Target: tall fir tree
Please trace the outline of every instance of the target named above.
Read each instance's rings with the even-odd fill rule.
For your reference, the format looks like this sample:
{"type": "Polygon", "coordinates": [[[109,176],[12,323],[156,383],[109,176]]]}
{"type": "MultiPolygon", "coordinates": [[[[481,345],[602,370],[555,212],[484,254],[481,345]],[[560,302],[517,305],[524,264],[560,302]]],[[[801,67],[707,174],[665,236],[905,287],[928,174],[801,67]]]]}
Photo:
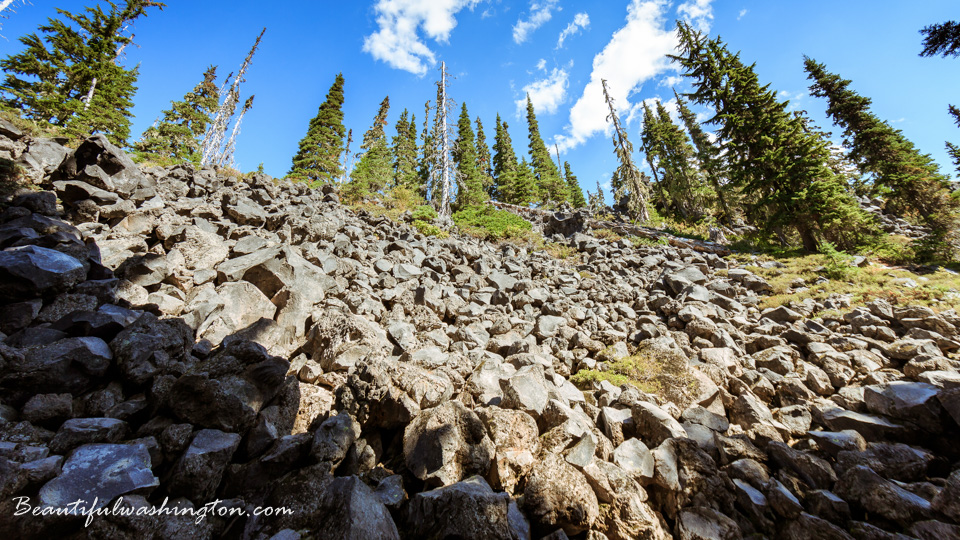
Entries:
{"type": "MultiPolygon", "coordinates": [[[[956,57],[960,56],[960,23],[953,21],[930,25],[920,31],[924,35],[923,50],[919,55],[923,57],[940,56],[946,57],[951,56],[956,57]]],[[[947,151],[952,159],[958,175],[960,175],[960,145],[950,142],[946,142],[947,151]]],[[[954,105],[948,105],[948,112],[953,118],[958,127],[960,127],[960,108],[954,105]]]]}
{"type": "Polygon", "coordinates": [[[694,150],[683,130],[675,124],[661,101],[656,100],[656,112],[651,111],[647,103],[644,103],[644,111],[642,140],[649,164],[655,176],[659,178],[656,186],[666,212],[683,221],[697,221],[705,212],[705,200],[707,193],[700,181],[700,173],[694,166],[694,150]]]}
{"type": "Polygon", "coordinates": [[[565,161],[564,164],[564,175],[570,197],[569,200],[570,204],[575,208],[583,208],[586,204],[583,193],[576,176],[572,172],[569,162],[565,161]]]}
{"type": "Polygon", "coordinates": [[[487,200],[487,194],[484,188],[482,174],[478,164],[475,138],[466,103],[464,101],[458,121],[458,135],[453,148],[453,156],[457,171],[458,189],[456,204],[458,209],[481,205],[487,200]]]}
{"type": "Polygon", "coordinates": [[[745,216],[768,238],[775,236],[785,241],[789,230],[795,230],[806,250],[818,251],[822,238],[836,243],[846,250],[878,232],[867,215],[854,200],[843,181],[829,166],[830,150],[824,138],[809,128],[802,114],[787,112],[787,102],[778,100],[775,91],[760,83],[753,65],[744,65],[737,54],[730,53],[720,38],[709,40],[686,23],[678,22],[678,34],[680,39],[679,54],[671,57],[678,62],[686,75],[693,78],[693,92],[688,95],[695,103],[712,106],[716,113],[712,121],[718,125],[718,136],[726,142],[729,182],[752,198],[744,201],[745,216]]]}
{"type": "Polygon", "coordinates": [[[475,120],[476,132],[477,163],[481,176],[483,187],[489,198],[494,196],[494,189],[493,166],[490,148],[488,144],[481,119],[478,116],[475,120]]]}
{"type": "MultiPolygon", "coordinates": [[[[957,228],[960,222],[958,201],[952,196],[948,179],[928,154],[922,154],[901,132],[880,119],[870,111],[871,100],[850,89],[851,81],[827,71],[824,65],[805,56],[805,68],[812,83],[810,87],[812,95],[826,98],[828,102],[827,114],[844,130],[845,144],[850,149],[849,156],[863,172],[874,174],[875,194],[885,196],[887,209],[919,221],[930,228],[933,235],[942,239],[941,243],[957,240],[957,228]]],[[[933,250],[940,254],[948,249],[945,244],[933,250]]]]}
{"type": "Polygon", "coordinates": [[[734,195],[722,182],[726,175],[719,141],[712,142],[683,98],[675,90],[674,94],[678,105],[679,114],[696,152],[696,160],[701,172],[712,186],[721,210],[720,221],[732,225],[734,220],[733,205],[728,200],[735,199],[734,195]]]}
{"type": "Polygon", "coordinates": [[[153,7],[164,8],[164,4],[150,0],[129,0],[121,7],[109,1],[109,11],[105,12],[101,6],[88,7],[81,13],[73,13],[57,8],[60,19],[48,18],[48,24],[39,27],[42,38],[35,33],[19,38],[26,49],[1,61],[0,66],[6,74],[1,90],[4,95],[2,102],[29,118],[64,128],[68,135],[79,137],[94,133],[104,133],[114,143],[125,147],[129,134],[132,103],[138,72],[136,68],[128,69],[119,64],[124,48],[133,41],[126,31],[129,25],[153,7]]]}
{"type": "Polygon", "coordinates": [[[527,118],[529,138],[529,150],[532,164],[541,198],[539,202],[545,206],[552,207],[566,202],[567,198],[566,186],[561,178],[556,165],[553,161],[539,131],[539,127],[532,101],[529,94],[527,94],[527,118]]]}
{"type": "Polygon", "coordinates": [[[495,154],[492,159],[494,167],[495,185],[494,192],[497,200],[505,203],[526,206],[538,200],[535,177],[528,164],[521,166],[517,159],[509,132],[509,127],[497,114],[494,149],[495,154]]]}
{"type": "Polygon", "coordinates": [[[338,73],[317,115],[310,121],[306,135],[299,143],[299,149],[292,161],[292,169],[287,175],[295,180],[307,182],[313,185],[324,184],[334,182],[344,174],[344,170],[341,166],[341,156],[344,151],[344,139],[346,132],[343,122],[342,108],[344,100],[343,92],[344,80],[342,74],[338,73]]]}
{"type": "Polygon", "coordinates": [[[351,175],[351,180],[344,188],[344,194],[346,199],[357,201],[373,193],[380,192],[386,187],[392,177],[392,168],[393,158],[387,140],[385,129],[390,104],[388,96],[382,101],[370,128],[365,132],[361,146],[362,153],[358,154],[359,160],[351,175]]]}
{"type": "Polygon", "coordinates": [[[219,103],[219,93],[216,83],[216,66],[210,66],[204,73],[203,79],[191,92],[187,93],[181,101],[173,102],[170,109],[163,112],[163,118],[158,124],[147,129],[143,134],[140,140],[133,145],[134,151],[139,159],[188,161],[199,165],[202,156],[200,144],[200,139],[204,134],[219,103]]]}
{"type": "Polygon", "coordinates": [[[409,114],[408,110],[404,109],[396,124],[396,134],[392,139],[394,162],[393,167],[394,185],[418,191],[420,184],[417,168],[418,164],[417,155],[417,132],[416,117],[409,114]]]}

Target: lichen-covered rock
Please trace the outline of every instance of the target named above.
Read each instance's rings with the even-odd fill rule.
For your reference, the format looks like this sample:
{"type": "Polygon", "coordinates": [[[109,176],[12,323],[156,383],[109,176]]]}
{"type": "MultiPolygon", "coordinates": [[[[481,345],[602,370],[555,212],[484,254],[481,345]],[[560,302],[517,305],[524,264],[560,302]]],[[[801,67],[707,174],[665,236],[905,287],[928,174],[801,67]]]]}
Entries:
{"type": "Polygon", "coordinates": [[[478,416],[458,401],[449,401],[437,407],[421,411],[410,423],[404,431],[403,450],[406,465],[413,474],[430,486],[449,486],[468,476],[475,474],[486,475],[494,455],[495,446],[488,436],[484,425],[478,416]]]}
{"type": "Polygon", "coordinates": [[[535,531],[549,532],[559,527],[570,536],[587,530],[595,523],[599,516],[599,505],[596,495],[583,475],[559,456],[548,454],[532,469],[527,478],[522,501],[522,507],[530,518],[535,531]]]}

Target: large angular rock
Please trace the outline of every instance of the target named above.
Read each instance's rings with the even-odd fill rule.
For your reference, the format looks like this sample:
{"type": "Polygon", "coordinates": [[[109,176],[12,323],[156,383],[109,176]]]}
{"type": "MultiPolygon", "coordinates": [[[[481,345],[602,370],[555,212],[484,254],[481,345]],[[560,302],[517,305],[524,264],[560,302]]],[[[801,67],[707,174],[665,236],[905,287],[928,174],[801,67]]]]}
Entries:
{"type": "Polygon", "coordinates": [[[932,501],[932,508],[945,515],[956,522],[960,523],[960,470],[956,470],[949,477],[944,488],[932,501]]]}
{"type": "Polygon", "coordinates": [[[183,361],[194,345],[193,333],[182,320],[174,319],[159,320],[154,314],[146,313],[117,335],[111,342],[110,346],[116,356],[116,362],[121,372],[128,381],[141,386],[158,374],[170,370],[175,363],[183,361]]]}
{"type": "Polygon", "coordinates": [[[184,496],[196,502],[208,501],[213,499],[227,466],[240,443],[240,435],[212,429],[204,429],[197,432],[189,446],[174,466],[166,487],[172,496],[184,496]]]}
{"type": "Polygon", "coordinates": [[[641,441],[635,438],[632,438],[625,441],[614,450],[613,457],[613,462],[622,469],[628,473],[635,476],[639,480],[646,483],[653,479],[654,475],[655,460],[653,454],[647,446],[641,441]]]}
{"type": "Polygon", "coordinates": [[[864,388],[864,400],[869,411],[876,414],[884,415],[913,423],[928,431],[935,433],[941,431],[941,415],[943,411],[937,398],[939,389],[935,386],[920,382],[904,381],[895,381],[884,385],[868,386],[864,388]]]}
{"type": "Polygon", "coordinates": [[[867,466],[856,466],[845,472],[838,481],[835,492],[842,498],[849,502],[858,504],[865,510],[906,527],[915,521],[930,518],[932,514],[931,503],[925,499],[880,476],[867,466]]]}
{"type": "Polygon", "coordinates": [[[485,425],[495,446],[495,462],[491,468],[489,476],[490,481],[495,488],[512,494],[517,485],[534,464],[540,449],[537,424],[533,417],[521,411],[501,409],[496,407],[477,408],[477,413],[485,425]]]}
{"type": "Polygon", "coordinates": [[[100,188],[117,193],[125,197],[131,195],[146,179],[138,167],[125,152],[110,143],[104,135],[98,134],[87,139],[68,157],[64,160],[54,175],[54,179],[80,180],[100,188]]]}
{"type": "Polygon", "coordinates": [[[0,252],[0,302],[8,302],[31,299],[36,297],[52,295],[66,291],[86,278],[87,270],[81,262],[71,256],[56,250],[31,245],[20,247],[9,248],[0,252]]]}
{"type": "Polygon", "coordinates": [[[201,427],[243,434],[252,426],[260,409],[276,395],[282,386],[290,362],[281,358],[270,356],[260,344],[244,340],[233,340],[217,354],[195,365],[175,382],[170,390],[169,405],[174,414],[181,419],[201,427]]]}
{"type": "Polygon", "coordinates": [[[547,454],[543,460],[536,465],[527,477],[522,503],[523,508],[532,521],[535,529],[542,534],[561,528],[569,535],[578,534],[589,529],[599,517],[599,505],[596,495],[584,476],[571,465],[555,454],[547,454]]]}
{"type": "Polygon", "coordinates": [[[495,538],[509,540],[522,540],[530,538],[529,525],[509,496],[504,493],[495,493],[481,476],[474,476],[451,485],[420,493],[411,499],[406,510],[405,518],[411,537],[427,539],[456,538],[495,538]]]}
{"type": "Polygon", "coordinates": [[[427,486],[449,486],[472,474],[486,474],[494,455],[494,444],[487,435],[485,427],[478,416],[458,401],[449,401],[437,407],[421,411],[405,429],[403,440],[403,451],[407,468],[418,478],[426,482],[427,486]]]}
{"type": "Polygon", "coordinates": [[[98,509],[104,507],[117,496],[132,493],[148,493],[159,485],[159,480],[151,472],[151,459],[147,447],[141,444],[89,444],[79,448],[67,459],[60,474],[41,488],[39,494],[39,500],[42,505],[57,508],[62,508],[78,500],[85,501],[84,507],[98,509]]]}
{"type": "Polygon", "coordinates": [[[742,538],[742,533],[737,523],[725,515],[709,507],[698,506],[684,509],[680,513],[677,525],[677,537],[681,540],[734,540],[742,538]]]}
{"type": "Polygon", "coordinates": [[[10,391],[26,393],[28,397],[37,393],[55,393],[66,392],[78,394],[89,389],[98,379],[106,374],[113,360],[114,355],[107,343],[97,337],[80,337],[62,339],[29,349],[24,353],[11,354],[6,360],[4,372],[0,377],[0,386],[10,391]]]}
{"type": "Polygon", "coordinates": [[[668,438],[685,438],[687,434],[682,425],[665,411],[650,403],[642,401],[638,401],[632,405],[632,415],[638,435],[651,446],[657,446],[668,438]]]}
{"type": "Polygon", "coordinates": [[[63,423],[55,436],[50,442],[50,448],[53,453],[60,454],[66,454],[71,450],[84,444],[103,443],[117,443],[127,434],[127,423],[113,418],[74,418],[63,423]]]}
{"type": "Polygon", "coordinates": [[[517,370],[516,374],[507,379],[501,379],[500,384],[503,394],[503,399],[500,404],[501,408],[515,409],[523,411],[538,420],[543,413],[549,400],[549,395],[542,367],[538,365],[524,367],[517,370]]]}
{"type": "Polygon", "coordinates": [[[247,538],[269,538],[284,531],[310,530],[317,538],[340,540],[371,538],[387,540],[399,540],[399,533],[390,513],[374,492],[355,476],[333,478],[329,473],[328,464],[321,464],[301,469],[286,476],[273,484],[274,488],[264,501],[263,506],[288,508],[291,512],[257,516],[247,521],[243,536],[247,538]]]}
{"type": "Polygon", "coordinates": [[[278,308],[257,287],[246,281],[226,283],[217,287],[216,292],[222,307],[207,318],[198,330],[198,336],[208,340],[217,345],[227,336],[244,329],[264,318],[272,321],[278,308]]]}

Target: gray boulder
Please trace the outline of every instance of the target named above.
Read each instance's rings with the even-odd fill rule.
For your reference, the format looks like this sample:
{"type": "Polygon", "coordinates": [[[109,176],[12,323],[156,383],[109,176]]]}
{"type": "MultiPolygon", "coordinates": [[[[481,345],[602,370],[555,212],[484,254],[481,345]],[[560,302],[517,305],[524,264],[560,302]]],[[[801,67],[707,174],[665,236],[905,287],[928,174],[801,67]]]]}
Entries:
{"type": "Polygon", "coordinates": [[[404,430],[403,451],[407,468],[418,478],[426,482],[427,486],[449,486],[472,474],[487,474],[495,451],[494,444],[487,435],[485,426],[477,415],[458,401],[449,401],[437,407],[421,411],[404,430]]]}

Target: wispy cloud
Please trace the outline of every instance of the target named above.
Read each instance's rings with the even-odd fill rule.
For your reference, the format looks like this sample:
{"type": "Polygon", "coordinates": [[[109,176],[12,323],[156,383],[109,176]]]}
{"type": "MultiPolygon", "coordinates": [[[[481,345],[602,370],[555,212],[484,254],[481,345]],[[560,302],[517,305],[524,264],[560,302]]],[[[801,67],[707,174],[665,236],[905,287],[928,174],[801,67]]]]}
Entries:
{"type": "Polygon", "coordinates": [[[374,9],[377,15],[378,31],[364,38],[363,51],[397,69],[405,70],[418,75],[424,75],[429,67],[436,63],[435,55],[420,36],[420,29],[427,38],[440,43],[446,42],[457,23],[455,15],[465,8],[472,9],[484,0],[377,0],[374,9]]]}
{"type": "Polygon", "coordinates": [[[522,116],[526,106],[526,94],[528,94],[538,113],[551,114],[555,113],[566,100],[569,83],[569,72],[563,68],[554,68],[548,77],[535,81],[523,87],[524,97],[516,102],[518,116],[522,116]]]}
{"type": "Polygon", "coordinates": [[[737,17],[737,19],[738,21],[742,19],[745,15],[746,16],[749,11],[748,9],[741,9],[737,17]]]}
{"type": "MultiPolygon", "coordinates": [[[[677,44],[677,37],[672,28],[667,29],[666,15],[670,5],[666,0],[630,0],[625,25],[614,33],[609,42],[594,59],[590,79],[580,97],[570,110],[568,127],[556,139],[562,150],[571,149],[583,143],[593,135],[606,132],[609,127],[607,120],[608,110],[603,97],[601,80],[605,78],[619,112],[628,117],[636,112],[629,98],[642,84],[670,69],[670,62],[666,55],[673,53],[677,44]]],[[[694,14],[701,18],[705,17],[703,10],[709,8],[709,4],[699,0],[685,5],[688,11],[699,6],[700,11],[694,14]]]]}
{"type": "Polygon", "coordinates": [[[577,13],[575,16],[573,21],[569,23],[559,35],[556,49],[561,49],[566,39],[579,33],[583,29],[587,28],[590,24],[590,20],[587,13],[577,13]]]}
{"type": "Polygon", "coordinates": [[[527,40],[530,34],[547,22],[551,20],[554,10],[559,10],[558,4],[559,0],[533,0],[530,5],[530,9],[526,19],[520,18],[513,28],[513,38],[516,44],[521,44],[527,40]]]}
{"type": "Polygon", "coordinates": [[[690,0],[681,4],[677,10],[678,15],[691,23],[694,27],[703,32],[707,32],[710,27],[710,22],[713,18],[712,6],[711,5],[712,0],[690,0]]]}
{"type": "Polygon", "coordinates": [[[541,58],[538,62],[536,68],[537,66],[537,70],[541,71],[545,71],[546,69],[546,59],[541,58]]]}

